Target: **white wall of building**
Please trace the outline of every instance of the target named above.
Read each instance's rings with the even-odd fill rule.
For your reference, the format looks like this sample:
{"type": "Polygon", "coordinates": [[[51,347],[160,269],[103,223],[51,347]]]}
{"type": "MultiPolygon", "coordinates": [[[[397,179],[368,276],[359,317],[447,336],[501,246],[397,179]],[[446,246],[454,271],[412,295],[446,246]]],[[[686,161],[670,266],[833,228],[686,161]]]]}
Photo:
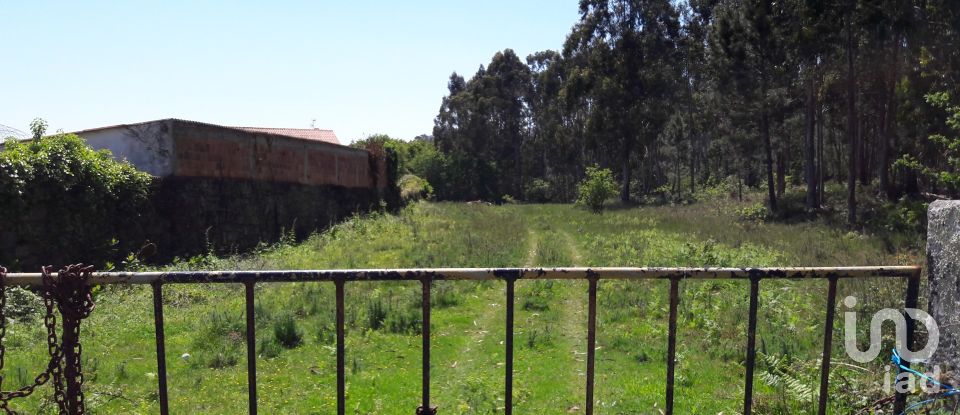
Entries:
{"type": "Polygon", "coordinates": [[[137,169],[159,177],[172,175],[174,170],[173,159],[173,143],[169,124],[165,121],[158,121],[143,124],[111,127],[100,129],[78,132],[77,134],[85,139],[92,148],[110,150],[115,158],[119,160],[125,160],[134,165],[137,169]]]}

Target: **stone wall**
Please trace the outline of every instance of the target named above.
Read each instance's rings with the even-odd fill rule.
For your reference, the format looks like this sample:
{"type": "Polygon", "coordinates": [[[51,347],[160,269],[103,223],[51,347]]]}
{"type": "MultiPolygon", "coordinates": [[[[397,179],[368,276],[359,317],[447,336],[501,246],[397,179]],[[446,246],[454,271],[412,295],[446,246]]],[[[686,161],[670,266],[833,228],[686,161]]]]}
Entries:
{"type": "Polygon", "coordinates": [[[376,188],[309,185],[223,178],[170,177],[158,179],[152,197],[157,221],[147,236],[157,249],[157,257],[151,260],[167,260],[174,256],[188,256],[204,252],[211,246],[220,253],[241,252],[254,247],[260,242],[275,242],[284,233],[292,233],[298,238],[302,238],[317,230],[323,229],[351,215],[378,208],[380,197],[376,188]]]}
{"type": "Polygon", "coordinates": [[[960,377],[960,201],[935,201],[929,206],[928,215],[927,259],[929,282],[929,312],[938,325],[940,331],[939,344],[929,363],[940,366],[942,370],[952,372],[955,377],[960,377]]]}

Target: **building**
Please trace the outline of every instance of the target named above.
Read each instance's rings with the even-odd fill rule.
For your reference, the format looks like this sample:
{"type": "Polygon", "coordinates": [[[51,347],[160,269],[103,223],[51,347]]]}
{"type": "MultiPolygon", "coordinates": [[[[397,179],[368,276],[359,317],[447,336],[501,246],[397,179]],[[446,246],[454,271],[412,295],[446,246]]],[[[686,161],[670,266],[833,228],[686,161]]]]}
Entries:
{"type": "MultiPolygon", "coordinates": [[[[395,178],[388,176],[387,160],[382,149],[360,149],[342,145],[331,130],[246,127],[231,127],[177,119],[164,119],[138,123],[109,126],[74,132],[96,149],[108,149],[118,159],[125,160],[154,177],[150,198],[150,210],[119,236],[120,246],[149,248],[139,251],[156,253],[149,260],[160,261],[207,252],[211,247],[220,252],[241,252],[264,242],[268,243],[290,234],[303,237],[352,215],[374,209],[394,200],[395,178]]],[[[28,264],[50,258],[50,254],[31,247],[32,242],[11,236],[10,252],[16,252],[21,263],[28,264]]],[[[64,263],[88,261],[83,258],[63,258],[64,263]]]]}
{"type": "Polygon", "coordinates": [[[165,119],[153,121],[96,128],[75,132],[96,149],[109,149],[116,158],[126,160],[142,171],[157,177],[196,177],[295,183],[310,185],[332,185],[350,188],[373,187],[374,172],[370,172],[369,151],[341,145],[332,130],[246,127],[229,127],[177,119],[165,119]]]}

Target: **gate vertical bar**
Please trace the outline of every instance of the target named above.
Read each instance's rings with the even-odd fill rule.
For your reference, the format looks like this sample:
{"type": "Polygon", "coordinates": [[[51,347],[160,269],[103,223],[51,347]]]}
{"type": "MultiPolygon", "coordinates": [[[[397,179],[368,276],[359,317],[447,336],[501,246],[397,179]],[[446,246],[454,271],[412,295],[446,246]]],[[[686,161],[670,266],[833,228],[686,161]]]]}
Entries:
{"type": "Polygon", "coordinates": [[[750,415],[752,410],[753,394],[753,384],[756,352],[755,348],[758,304],[759,286],[760,277],[754,274],[750,279],[751,286],[750,295],[748,331],[748,340],[747,345],[744,405],[743,415],[750,415]]]}
{"type": "Polygon", "coordinates": [[[829,277],[826,317],[824,329],[824,340],[821,364],[821,373],[820,390],[818,408],[818,415],[826,415],[828,399],[829,378],[834,324],[836,303],[837,285],[837,276],[834,275],[829,277]]]}
{"type": "Polygon", "coordinates": [[[674,404],[674,390],[676,354],[677,316],[677,311],[679,299],[679,277],[673,277],[670,282],[669,305],[668,341],[667,362],[666,396],[665,411],[665,415],[672,415],[674,404]]]}
{"type": "MultiPolygon", "coordinates": [[[[919,273],[907,278],[907,287],[905,299],[905,308],[917,308],[920,284],[920,274],[919,273]]],[[[914,341],[916,322],[911,316],[905,316],[906,320],[906,348],[912,350],[914,341]]],[[[894,405],[894,413],[901,413],[905,410],[907,398],[910,392],[901,393],[897,392],[894,405]]],[[[904,358],[903,365],[910,368],[910,362],[904,358]]],[[[899,377],[894,379],[899,382],[899,377]]],[[[895,390],[900,389],[895,387],[895,390]]]]}
{"type": "Polygon", "coordinates": [[[335,280],[336,298],[336,352],[337,356],[336,360],[337,370],[337,415],[345,415],[345,322],[344,289],[344,278],[339,278],[335,280]]]}
{"type": "Polygon", "coordinates": [[[161,415],[169,415],[168,397],[167,376],[165,353],[165,340],[164,327],[163,304],[162,283],[159,281],[152,283],[155,324],[156,349],[157,357],[158,383],[158,388],[160,411],[161,415]]]}
{"type": "Polygon", "coordinates": [[[424,276],[421,278],[422,290],[422,383],[422,401],[421,406],[416,413],[419,415],[427,415],[435,413],[430,406],[430,324],[431,302],[431,288],[432,280],[430,276],[424,276]]]}
{"type": "Polygon", "coordinates": [[[506,356],[505,369],[505,415],[512,415],[513,403],[512,394],[513,388],[514,338],[514,311],[515,289],[515,278],[506,278],[506,305],[505,352],[506,356]]]}
{"type": "Polygon", "coordinates": [[[595,362],[596,336],[596,302],[598,277],[595,275],[588,275],[589,284],[588,303],[588,328],[587,351],[586,394],[585,413],[588,415],[593,415],[594,399],[594,384],[595,362]]]}
{"type": "Polygon", "coordinates": [[[255,307],[254,286],[255,282],[252,279],[245,282],[246,328],[247,355],[248,377],[248,408],[251,415],[257,415],[257,390],[256,367],[256,345],[255,322],[255,307]]]}

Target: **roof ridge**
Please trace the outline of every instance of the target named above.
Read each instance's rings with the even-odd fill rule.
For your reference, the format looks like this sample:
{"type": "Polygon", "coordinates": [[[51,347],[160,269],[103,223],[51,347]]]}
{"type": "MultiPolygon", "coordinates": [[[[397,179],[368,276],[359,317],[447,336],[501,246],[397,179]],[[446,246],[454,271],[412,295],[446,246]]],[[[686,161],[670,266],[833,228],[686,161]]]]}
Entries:
{"type": "Polygon", "coordinates": [[[266,127],[244,126],[236,126],[231,128],[252,129],[259,129],[282,130],[297,130],[320,131],[333,131],[332,129],[316,128],[317,127],[309,128],[285,127],[266,127]]]}

